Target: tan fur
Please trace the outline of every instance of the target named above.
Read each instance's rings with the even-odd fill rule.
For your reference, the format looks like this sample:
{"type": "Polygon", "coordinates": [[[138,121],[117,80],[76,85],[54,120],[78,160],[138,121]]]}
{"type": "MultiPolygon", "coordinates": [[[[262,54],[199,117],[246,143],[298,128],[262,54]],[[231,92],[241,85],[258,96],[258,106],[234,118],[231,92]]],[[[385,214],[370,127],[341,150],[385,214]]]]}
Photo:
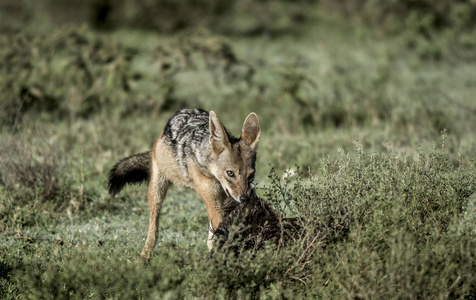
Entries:
{"type": "MultiPolygon", "coordinates": [[[[247,154],[255,151],[261,132],[256,114],[250,114],[244,123],[241,140],[233,146],[229,142],[223,126],[214,112],[210,112],[210,142],[212,150],[209,159],[209,164],[206,169],[200,166],[191,158],[187,161],[188,171],[188,176],[184,177],[176,160],[172,149],[163,140],[161,135],[154,145],[151,154],[150,176],[148,192],[148,202],[150,213],[148,234],[141,256],[145,261],[149,261],[154,248],[157,242],[160,211],[169,186],[173,184],[194,189],[204,202],[212,229],[217,229],[224,217],[223,208],[223,203],[227,196],[227,192],[239,202],[240,197],[249,196],[250,192],[250,185],[249,176],[254,173],[254,159],[252,167],[247,154]],[[234,177],[226,177],[227,171],[234,171],[234,177]]],[[[208,247],[210,251],[214,241],[209,236],[208,247]]]]}

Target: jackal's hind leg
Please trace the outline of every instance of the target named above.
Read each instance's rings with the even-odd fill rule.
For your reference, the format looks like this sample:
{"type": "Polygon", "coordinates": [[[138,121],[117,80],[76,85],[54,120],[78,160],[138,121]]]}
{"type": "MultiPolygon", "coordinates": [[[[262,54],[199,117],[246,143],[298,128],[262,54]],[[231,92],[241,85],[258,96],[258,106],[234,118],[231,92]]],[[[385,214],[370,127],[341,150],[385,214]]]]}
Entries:
{"type": "Polygon", "coordinates": [[[147,262],[149,261],[153,250],[157,242],[158,235],[159,219],[162,204],[167,192],[170,183],[163,174],[156,170],[152,170],[152,172],[149,184],[148,195],[148,203],[150,215],[149,222],[149,227],[146,242],[144,247],[141,253],[141,258],[147,262]]]}

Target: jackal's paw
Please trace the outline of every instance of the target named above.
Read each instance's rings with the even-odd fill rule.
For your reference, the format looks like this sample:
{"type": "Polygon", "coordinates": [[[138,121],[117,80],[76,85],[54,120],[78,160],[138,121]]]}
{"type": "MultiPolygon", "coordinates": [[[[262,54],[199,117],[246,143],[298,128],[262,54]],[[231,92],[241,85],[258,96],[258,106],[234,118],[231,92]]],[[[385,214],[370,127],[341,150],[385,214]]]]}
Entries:
{"type": "Polygon", "coordinates": [[[209,233],[207,242],[207,246],[209,251],[212,251],[214,242],[215,242],[214,235],[213,231],[211,230],[209,230],[209,233]]]}
{"type": "Polygon", "coordinates": [[[150,257],[147,257],[142,254],[138,257],[137,256],[136,263],[139,265],[141,265],[145,266],[149,265],[150,259],[150,257]]]}

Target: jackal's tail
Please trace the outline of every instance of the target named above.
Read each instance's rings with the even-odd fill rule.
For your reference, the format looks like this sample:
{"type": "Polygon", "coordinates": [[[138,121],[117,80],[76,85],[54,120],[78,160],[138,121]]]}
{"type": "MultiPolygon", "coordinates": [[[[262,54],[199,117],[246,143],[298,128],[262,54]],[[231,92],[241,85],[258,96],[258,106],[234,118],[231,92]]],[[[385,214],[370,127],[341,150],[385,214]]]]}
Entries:
{"type": "Polygon", "coordinates": [[[126,184],[139,184],[147,182],[149,180],[151,161],[151,151],[135,154],[131,156],[125,158],[121,160],[111,169],[109,173],[108,184],[108,188],[109,194],[114,195],[118,194],[126,184]]]}

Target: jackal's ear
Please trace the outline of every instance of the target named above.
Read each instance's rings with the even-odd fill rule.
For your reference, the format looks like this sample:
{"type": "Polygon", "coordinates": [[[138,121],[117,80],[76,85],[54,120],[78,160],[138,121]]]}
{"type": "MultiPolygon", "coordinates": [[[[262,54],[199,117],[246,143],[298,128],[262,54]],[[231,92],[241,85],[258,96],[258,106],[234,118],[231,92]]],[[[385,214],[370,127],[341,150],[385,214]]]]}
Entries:
{"type": "Polygon", "coordinates": [[[226,147],[230,147],[230,143],[225,129],[221,122],[214,111],[210,111],[209,116],[210,141],[210,143],[213,153],[220,154],[226,147]]]}
{"type": "Polygon", "coordinates": [[[260,137],[261,131],[259,121],[257,115],[253,112],[248,115],[248,116],[244,122],[242,130],[241,139],[251,146],[252,149],[255,149],[258,143],[260,137]]]}

